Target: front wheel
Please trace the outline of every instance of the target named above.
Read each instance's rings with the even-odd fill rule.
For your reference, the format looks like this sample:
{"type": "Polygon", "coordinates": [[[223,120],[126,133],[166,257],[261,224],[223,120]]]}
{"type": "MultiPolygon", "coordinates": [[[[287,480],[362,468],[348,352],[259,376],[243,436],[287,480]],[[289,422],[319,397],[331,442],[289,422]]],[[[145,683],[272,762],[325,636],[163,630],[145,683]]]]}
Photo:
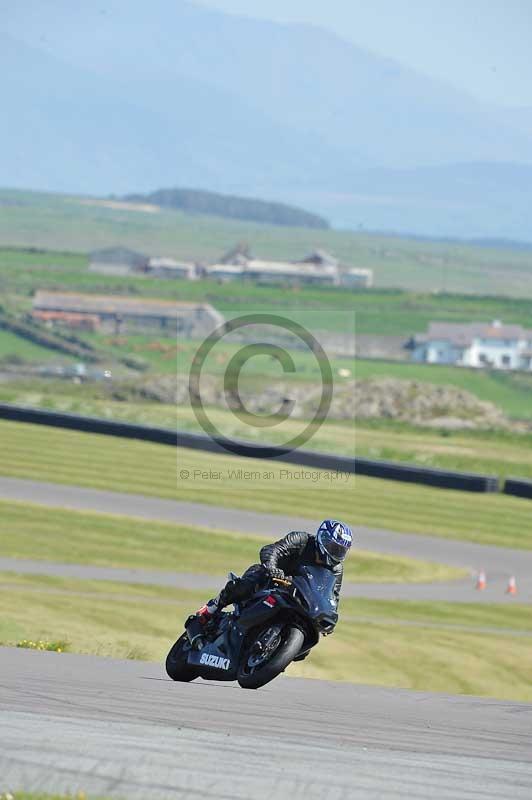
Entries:
{"type": "Polygon", "coordinates": [[[263,631],[245,652],[237,674],[237,680],[242,688],[255,689],[262,687],[283,672],[299,653],[304,642],[304,634],[299,628],[287,625],[279,632],[277,639],[272,641],[269,635],[269,630],[263,631]],[[269,642],[267,648],[262,648],[260,642],[265,639],[269,642]]]}
{"type": "Polygon", "coordinates": [[[194,680],[199,674],[196,670],[187,663],[187,656],[190,648],[187,634],[185,632],[175,643],[168,654],[165,665],[168,676],[174,681],[187,682],[194,680]]]}

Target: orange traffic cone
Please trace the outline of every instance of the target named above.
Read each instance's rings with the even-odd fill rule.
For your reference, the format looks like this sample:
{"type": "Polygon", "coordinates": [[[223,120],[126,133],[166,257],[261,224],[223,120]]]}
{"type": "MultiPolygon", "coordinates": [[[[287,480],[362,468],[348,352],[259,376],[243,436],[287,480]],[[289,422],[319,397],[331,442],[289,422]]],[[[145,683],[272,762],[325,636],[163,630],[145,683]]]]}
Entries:
{"type": "Polygon", "coordinates": [[[474,587],[478,590],[485,590],[487,585],[487,581],[486,574],[484,570],[481,570],[478,574],[477,578],[476,587],[474,587]]]}
{"type": "Polygon", "coordinates": [[[506,590],[506,594],[515,595],[517,594],[517,590],[516,579],[514,575],[509,578],[508,585],[506,590]]]}

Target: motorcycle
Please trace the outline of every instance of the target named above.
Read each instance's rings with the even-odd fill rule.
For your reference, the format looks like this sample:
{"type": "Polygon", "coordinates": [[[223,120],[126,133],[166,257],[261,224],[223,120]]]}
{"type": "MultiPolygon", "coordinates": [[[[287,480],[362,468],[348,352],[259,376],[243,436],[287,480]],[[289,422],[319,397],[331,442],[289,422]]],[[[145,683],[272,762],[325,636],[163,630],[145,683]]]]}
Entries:
{"type": "MultiPolygon", "coordinates": [[[[214,624],[202,624],[196,616],[189,617],[185,625],[185,631],[173,645],[166,659],[166,672],[173,681],[188,682],[200,677],[206,680],[238,681],[242,688],[257,689],[270,682],[287,668],[291,661],[302,661],[318,642],[321,634],[326,635],[332,632],[338,619],[334,595],[335,575],[329,570],[319,565],[301,565],[291,580],[274,579],[270,585],[260,590],[248,601],[240,605],[235,604],[233,612],[222,612],[214,624]]],[[[229,578],[237,578],[231,572],[229,578]]]]}

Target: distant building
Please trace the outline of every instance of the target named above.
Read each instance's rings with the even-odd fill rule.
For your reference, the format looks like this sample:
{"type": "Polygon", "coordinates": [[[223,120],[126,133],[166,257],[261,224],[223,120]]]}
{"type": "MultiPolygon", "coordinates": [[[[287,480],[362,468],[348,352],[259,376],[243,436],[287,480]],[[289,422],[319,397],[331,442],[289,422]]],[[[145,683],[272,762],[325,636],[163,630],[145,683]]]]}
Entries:
{"type": "Polygon", "coordinates": [[[204,304],[121,297],[59,292],[37,291],[33,301],[33,314],[38,319],[42,319],[43,313],[61,313],[65,322],[72,313],[78,318],[82,317],[97,321],[97,325],[100,329],[115,333],[130,331],[140,331],[154,333],[179,334],[187,338],[203,338],[224,322],[224,317],[209,304],[204,304]]]}
{"type": "Polygon", "coordinates": [[[367,269],[342,269],[337,258],[322,249],[314,250],[301,260],[291,261],[270,261],[253,258],[248,243],[241,242],[224,254],[218,262],[210,266],[181,262],[169,257],[150,257],[123,247],[114,247],[93,251],[89,257],[89,267],[91,271],[109,275],[128,276],[134,275],[173,279],[195,280],[207,276],[221,282],[237,280],[251,280],[259,284],[274,284],[288,286],[312,285],[317,286],[343,286],[347,288],[371,287],[373,280],[373,272],[367,269]]]}
{"type": "Polygon", "coordinates": [[[496,320],[490,323],[470,323],[466,324],[430,322],[427,333],[413,336],[406,346],[411,352],[411,360],[419,362],[474,367],[488,367],[501,369],[532,370],[532,330],[528,330],[519,325],[505,325],[500,321],[496,320]]]}
{"type": "Polygon", "coordinates": [[[353,268],[342,273],[340,281],[342,286],[349,288],[370,288],[373,284],[373,272],[371,269],[353,268]]]}
{"type": "Polygon", "coordinates": [[[308,264],[288,262],[274,262],[252,259],[244,265],[216,264],[207,268],[206,272],[208,276],[224,281],[250,279],[260,284],[277,284],[293,286],[304,285],[312,285],[335,286],[339,281],[337,269],[331,267],[318,269],[314,265],[308,264]]]}
{"type": "Polygon", "coordinates": [[[313,251],[300,261],[296,261],[295,263],[313,265],[316,267],[328,267],[339,268],[339,261],[333,256],[323,249],[318,249],[313,251]]]}
{"type": "Polygon", "coordinates": [[[334,286],[338,284],[339,279],[337,267],[329,265],[323,265],[319,266],[312,263],[272,262],[258,260],[254,259],[245,267],[246,277],[250,277],[261,283],[284,283],[290,285],[315,285],[334,286]]]}
{"type": "Polygon", "coordinates": [[[104,274],[121,276],[130,274],[132,272],[142,272],[146,270],[149,260],[147,256],[143,254],[124,247],[112,247],[93,251],[89,255],[89,270],[93,272],[104,274]]]}
{"type": "Polygon", "coordinates": [[[33,318],[48,327],[61,326],[76,328],[80,330],[95,331],[99,329],[101,323],[97,315],[72,313],[61,311],[50,311],[34,310],[32,314],[33,318]]]}
{"type": "Polygon", "coordinates": [[[206,268],[206,274],[223,282],[248,279],[261,284],[277,284],[293,286],[304,285],[318,285],[331,286],[338,285],[339,279],[338,261],[323,251],[315,251],[303,260],[292,262],[270,261],[253,258],[246,243],[240,243],[222,257],[219,263],[206,268]]]}
{"type": "Polygon", "coordinates": [[[151,257],[148,262],[146,273],[150,276],[171,279],[182,279],[195,280],[198,276],[196,265],[191,263],[178,262],[172,258],[164,257],[151,257]]]}
{"type": "Polygon", "coordinates": [[[219,261],[219,264],[228,265],[236,265],[245,266],[252,258],[250,248],[248,242],[240,242],[223,255],[219,261]]]}
{"type": "Polygon", "coordinates": [[[204,269],[204,276],[213,278],[222,283],[226,283],[235,280],[242,280],[244,275],[244,267],[236,265],[222,263],[209,266],[204,269]]]}
{"type": "Polygon", "coordinates": [[[373,272],[369,269],[342,269],[338,259],[322,249],[315,250],[302,259],[294,261],[269,261],[257,259],[252,256],[247,243],[240,243],[223,256],[218,263],[206,268],[206,275],[223,282],[248,279],[263,284],[278,284],[292,286],[306,285],[329,286],[343,286],[347,288],[370,287],[373,282],[373,272]]]}

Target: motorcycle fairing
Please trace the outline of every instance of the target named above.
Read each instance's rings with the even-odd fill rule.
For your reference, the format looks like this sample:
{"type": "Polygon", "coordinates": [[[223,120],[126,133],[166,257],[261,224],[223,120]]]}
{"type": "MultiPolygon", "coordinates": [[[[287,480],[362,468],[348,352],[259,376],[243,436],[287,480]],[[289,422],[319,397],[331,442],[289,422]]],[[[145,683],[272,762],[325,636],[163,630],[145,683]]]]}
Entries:
{"type": "Polygon", "coordinates": [[[215,640],[207,643],[199,650],[190,650],[187,659],[188,664],[195,666],[203,679],[230,680],[236,680],[239,658],[244,635],[232,621],[227,618],[231,615],[226,615],[221,623],[219,633],[215,640]],[[225,670],[224,665],[229,660],[229,667],[225,670]],[[207,657],[214,656],[212,660],[207,657]]]}
{"type": "Polygon", "coordinates": [[[298,570],[298,574],[294,576],[293,581],[294,585],[305,601],[309,617],[314,621],[329,620],[334,625],[338,621],[337,606],[334,596],[334,590],[336,579],[335,575],[329,570],[321,566],[301,565],[298,570]]]}

